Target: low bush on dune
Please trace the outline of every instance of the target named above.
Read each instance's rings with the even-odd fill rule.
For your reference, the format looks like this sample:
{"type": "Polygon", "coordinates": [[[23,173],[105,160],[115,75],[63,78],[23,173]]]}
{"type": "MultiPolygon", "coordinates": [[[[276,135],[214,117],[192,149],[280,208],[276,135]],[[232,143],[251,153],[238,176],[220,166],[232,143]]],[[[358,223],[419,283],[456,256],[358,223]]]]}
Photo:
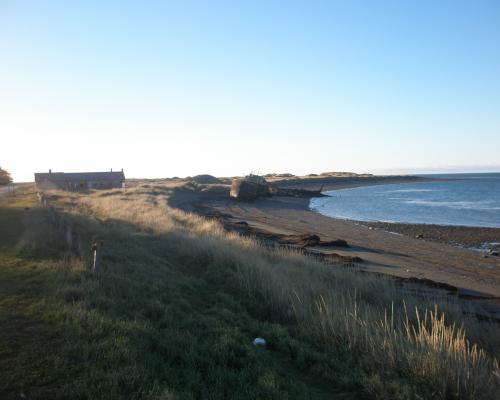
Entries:
{"type": "Polygon", "coordinates": [[[217,178],[211,175],[205,174],[203,175],[197,175],[191,178],[190,180],[196,183],[201,184],[217,184],[222,182],[217,178]]]}

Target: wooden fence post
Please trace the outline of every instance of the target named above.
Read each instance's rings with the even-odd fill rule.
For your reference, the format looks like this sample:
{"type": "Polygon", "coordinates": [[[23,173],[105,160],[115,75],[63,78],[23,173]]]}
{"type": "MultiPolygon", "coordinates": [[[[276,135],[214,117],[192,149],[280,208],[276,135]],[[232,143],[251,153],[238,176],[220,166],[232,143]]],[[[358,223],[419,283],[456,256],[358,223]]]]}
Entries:
{"type": "Polygon", "coordinates": [[[94,240],[91,247],[93,256],[93,271],[97,274],[99,274],[101,269],[100,261],[101,255],[101,251],[100,246],[97,240],[94,240]]]}
{"type": "MultiPolygon", "coordinates": [[[[80,257],[86,253],[86,246],[74,224],[55,208],[49,202],[43,192],[37,192],[37,196],[39,200],[46,208],[49,219],[52,224],[60,233],[63,237],[69,250],[76,256],[80,257]]],[[[91,245],[92,251],[91,258],[92,256],[92,268],[95,273],[100,273],[100,262],[101,254],[100,245],[97,240],[93,240],[91,245]]]]}

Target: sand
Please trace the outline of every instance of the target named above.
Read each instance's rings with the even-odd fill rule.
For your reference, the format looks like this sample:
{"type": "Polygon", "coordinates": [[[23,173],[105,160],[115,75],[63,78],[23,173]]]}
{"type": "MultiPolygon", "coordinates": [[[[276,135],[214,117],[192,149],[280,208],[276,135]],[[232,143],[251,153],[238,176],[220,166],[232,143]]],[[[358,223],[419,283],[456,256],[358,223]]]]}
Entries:
{"type": "MultiPolygon", "coordinates": [[[[485,257],[483,252],[455,245],[458,237],[468,244],[478,244],[482,240],[500,237],[500,229],[486,230],[476,228],[438,227],[427,226],[423,240],[415,237],[422,229],[423,225],[397,224],[399,232],[390,232],[391,226],[370,226],[354,221],[335,219],[309,210],[309,198],[273,197],[246,203],[229,200],[226,193],[220,192],[213,196],[205,194],[182,191],[173,196],[174,206],[208,215],[213,210],[230,225],[240,222],[246,222],[249,228],[273,235],[291,235],[316,234],[324,241],[343,239],[349,243],[350,248],[308,248],[314,251],[329,252],[348,257],[360,257],[363,261],[356,265],[361,270],[405,279],[429,281],[454,287],[461,298],[477,299],[488,309],[500,315],[500,257],[494,256],[485,257]]],[[[331,179],[325,186],[325,190],[330,190],[367,185],[388,183],[388,179],[368,178],[331,179]]],[[[389,179],[392,183],[406,181],[404,177],[397,179],[389,179]]],[[[295,181],[293,187],[303,188],[299,181],[295,181]]],[[[307,180],[305,189],[312,185],[307,180]]]]}
{"type": "Polygon", "coordinates": [[[320,236],[322,240],[333,240],[339,238],[346,240],[350,245],[350,249],[335,249],[336,253],[360,257],[364,260],[360,265],[361,269],[402,277],[411,277],[427,279],[457,287],[462,294],[489,297],[500,297],[500,257],[485,258],[479,252],[433,241],[425,241],[403,235],[375,229],[354,222],[327,217],[308,209],[309,199],[275,197],[270,199],[260,200],[250,203],[238,203],[226,201],[213,202],[212,206],[220,211],[231,215],[235,219],[245,221],[251,226],[274,233],[291,235],[296,234],[313,233],[320,236]]]}

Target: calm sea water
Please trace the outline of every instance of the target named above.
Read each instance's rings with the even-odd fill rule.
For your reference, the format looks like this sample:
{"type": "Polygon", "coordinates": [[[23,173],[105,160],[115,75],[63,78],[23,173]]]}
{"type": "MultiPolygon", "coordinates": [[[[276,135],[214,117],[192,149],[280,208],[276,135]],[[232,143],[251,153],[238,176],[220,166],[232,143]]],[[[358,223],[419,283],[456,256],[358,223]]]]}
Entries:
{"type": "Polygon", "coordinates": [[[311,199],[310,208],[330,217],[363,221],[376,221],[470,226],[489,227],[500,227],[500,173],[490,173],[486,174],[468,174],[424,175],[428,177],[440,178],[446,180],[425,182],[382,185],[324,192],[329,196],[311,199]]]}

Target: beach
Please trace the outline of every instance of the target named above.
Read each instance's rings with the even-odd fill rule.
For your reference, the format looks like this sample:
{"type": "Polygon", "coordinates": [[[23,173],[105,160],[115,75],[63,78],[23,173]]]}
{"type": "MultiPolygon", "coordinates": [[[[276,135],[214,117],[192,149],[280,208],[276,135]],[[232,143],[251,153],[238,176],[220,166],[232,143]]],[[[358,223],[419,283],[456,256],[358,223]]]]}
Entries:
{"type": "MultiPolygon", "coordinates": [[[[383,274],[400,279],[451,288],[462,298],[486,299],[484,307],[498,310],[498,299],[500,295],[500,257],[487,255],[483,252],[473,249],[486,241],[500,241],[500,229],[492,229],[405,224],[364,223],[327,217],[309,209],[310,198],[281,197],[277,196],[249,202],[235,202],[222,197],[198,196],[191,198],[186,195],[178,205],[182,208],[196,208],[204,214],[216,213],[223,218],[226,227],[232,228],[244,225],[246,234],[256,233],[267,237],[278,236],[292,236],[311,234],[318,235],[322,241],[346,240],[350,247],[339,247],[309,246],[308,250],[326,254],[331,254],[363,260],[356,264],[360,270],[377,274],[383,274]]],[[[365,185],[387,183],[385,179],[350,178],[349,181],[333,179],[323,183],[328,190],[365,185]]],[[[294,180],[293,187],[300,188],[300,180],[294,180]]],[[[311,188],[311,182],[306,182],[304,187],[311,188]]],[[[397,182],[404,182],[404,178],[399,178],[397,182]]]]}

